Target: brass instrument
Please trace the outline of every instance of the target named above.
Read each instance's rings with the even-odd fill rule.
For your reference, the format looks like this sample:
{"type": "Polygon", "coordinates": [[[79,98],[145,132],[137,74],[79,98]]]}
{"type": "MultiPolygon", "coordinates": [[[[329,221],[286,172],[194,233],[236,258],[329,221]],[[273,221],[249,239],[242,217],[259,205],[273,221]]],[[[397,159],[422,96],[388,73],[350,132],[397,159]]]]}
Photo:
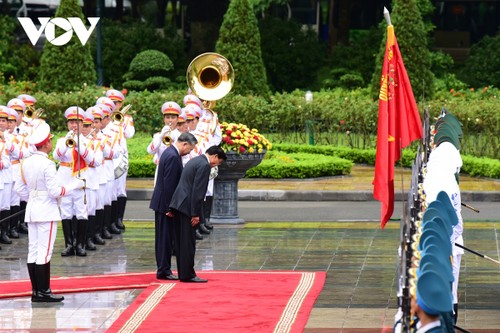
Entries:
{"type": "Polygon", "coordinates": [[[89,139],[93,137],[94,137],[95,133],[94,132],[96,131],[96,127],[94,127],[85,137],[89,139]]]}
{"type": "Polygon", "coordinates": [[[74,132],[72,131],[70,131],[71,135],[67,138],[65,143],[68,148],[73,148],[76,144],[75,140],[74,139],[74,132]]]}
{"type": "Polygon", "coordinates": [[[230,92],[234,83],[234,71],[230,62],[220,54],[208,52],[209,53],[203,53],[192,60],[187,69],[187,82],[188,86],[196,96],[203,100],[206,109],[210,109],[214,107],[215,101],[221,99],[230,92]]]}
{"type": "Polygon", "coordinates": [[[171,131],[172,131],[171,127],[171,123],[170,123],[166,126],[168,126],[168,130],[164,132],[166,133],[165,134],[162,138],[162,143],[167,146],[167,147],[171,145],[173,140],[172,139],[170,135],[171,131]]]}
{"type": "Polygon", "coordinates": [[[116,123],[119,124],[123,123],[125,114],[128,112],[131,107],[131,104],[126,105],[121,111],[116,111],[111,114],[111,118],[115,124],[116,123]]]}
{"type": "Polygon", "coordinates": [[[39,108],[35,110],[34,106],[30,105],[31,106],[27,106],[25,112],[24,110],[23,116],[32,120],[38,118],[40,118],[44,111],[44,109],[40,108],[39,108]]]}

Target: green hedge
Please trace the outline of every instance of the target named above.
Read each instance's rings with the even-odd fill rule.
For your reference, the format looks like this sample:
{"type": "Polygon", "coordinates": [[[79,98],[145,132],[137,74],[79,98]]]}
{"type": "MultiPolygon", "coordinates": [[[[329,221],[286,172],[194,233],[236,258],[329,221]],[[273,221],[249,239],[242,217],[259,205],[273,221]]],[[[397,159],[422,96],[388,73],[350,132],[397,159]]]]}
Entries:
{"type": "MultiPolygon", "coordinates": [[[[375,137],[377,131],[378,103],[370,98],[367,89],[346,90],[338,89],[329,91],[315,92],[313,103],[306,104],[303,91],[295,91],[291,93],[277,93],[268,98],[236,95],[232,93],[218,102],[214,109],[218,112],[220,121],[243,123],[252,128],[258,128],[260,133],[273,134],[273,143],[305,143],[305,122],[312,119],[314,136],[316,144],[337,144],[337,137],[348,137],[350,146],[356,148],[374,148],[376,144],[375,137]]],[[[485,88],[479,91],[468,90],[437,93],[435,99],[424,104],[429,107],[431,119],[436,118],[444,105],[462,122],[464,135],[461,152],[465,154],[500,158],[500,115],[497,97],[500,91],[496,88],[485,88]]],[[[86,108],[94,104],[96,99],[104,95],[105,87],[84,87],[79,91],[67,93],[55,93],[33,92],[37,86],[30,83],[13,81],[5,85],[0,85],[0,105],[4,105],[11,99],[24,92],[32,94],[38,99],[37,106],[45,109],[45,117],[57,132],[66,130],[66,123],[63,114],[65,109],[73,104],[86,108]]],[[[129,92],[124,103],[131,105],[137,132],[153,133],[162,127],[161,105],[169,99],[181,103],[186,93],[185,89],[176,91],[129,92]]]]}
{"type": "MultiPolygon", "coordinates": [[[[375,149],[352,149],[345,147],[319,146],[288,144],[275,144],[272,151],[268,151],[262,163],[248,171],[246,175],[247,178],[309,178],[349,174],[353,164],[360,164],[375,165],[375,149]]],[[[151,140],[151,136],[139,132],[134,138],[128,141],[130,161],[129,177],[154,177],[155,166],[152,160],[152,155],[147,154],[146,149],[151,140]]],[[[500,179],[500,163],[499,159],[481,158],[466,155],[462,155],[463,164],[461,173],[470,175],[500,179]]],[[[403,151],[402,163],[404,167],[410,167],[415,158],[415,149],[408,148],[403,151]]]]}
{"type": "Polygon", "coordinates": [[[338,157],[314,154],[300,153],[286,153],[274,151],[269,151],[266,155],[265,159],[257,166],[247,171],[246,178],[272,178],[276,179],[287,178],[309,178],[350,174],[353,162],[338,157]]]}

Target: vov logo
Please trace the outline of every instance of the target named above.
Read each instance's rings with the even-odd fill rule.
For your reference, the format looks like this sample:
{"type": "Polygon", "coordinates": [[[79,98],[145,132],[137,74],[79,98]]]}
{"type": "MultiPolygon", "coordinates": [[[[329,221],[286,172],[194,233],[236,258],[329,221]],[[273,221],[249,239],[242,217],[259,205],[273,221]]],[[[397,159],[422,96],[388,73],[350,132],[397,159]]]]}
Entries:
{"type": "Polygon", "coordinates": [[[73,35],[73,31],[75,32],[82,45],[85,45],[96,26],[100,18],[98,17],[89,17],[90,27],[88,31],[81,19],[77,17],[64,18],[58,17],[53,18],[43,17],[38,18],[41,27],[38,30],[30,17],[19,17],[18,19],[27,35],[33,45],[37,43],[44,30],[47,41],[54,45],[59,46],[65,45],[70,41],[73,35]],[[55,27],[57,26],[65,31],[64,33],[56,38],[55,33],[55,27]]]}

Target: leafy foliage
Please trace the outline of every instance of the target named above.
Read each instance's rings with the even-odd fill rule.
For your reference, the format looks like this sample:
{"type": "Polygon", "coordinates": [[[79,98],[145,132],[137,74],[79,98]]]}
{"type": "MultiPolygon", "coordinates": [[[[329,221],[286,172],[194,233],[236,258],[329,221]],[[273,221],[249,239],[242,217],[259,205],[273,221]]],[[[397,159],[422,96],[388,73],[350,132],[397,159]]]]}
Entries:
{"type": "Polygon", "coordinates": [[[37,73],[37,68],[39,65],[39,53],[33,46],[26,44],[19,44],[15,39],[16,24],[13,18],[4,15],[0,15],[0,79],[7,80],[12,77],[18,80],[31,80],[35,78],[37,73]]]}
{"type": "Polygon", "coordinates": [[[250,169],[246,172],[246,177],[251,178],[272,178],[276,179],[287,178],[300,178],[300,179],[317,177],[343,175],[350,173],[353,163],[347,160],[336,157],[315,154],[299,153],[293,153],[289,154],[281,152],[274,152],[272,151],[267,153],[263,161],[257,166],[250,169]]]}
{"type": "Polygon", "coordinates": [[[466,61],[465,66],[459,77],[465,82],[476,88],[492,85],[500,88],[500,57],[497,56],[500,54],[500,35],[497,35],[493,37],[487,36],[477,43],[472,46],[470,50],[470,56],[466,61]]]}
{"type": "MultiPolygon", "coordinates": [[[[110,86],[121,87],[124,81],[123,76],[128,70],[131,62],[137,54],[145,50],[157,50],[162,52],[167,55],[173,64],[173,71],[170,72],[168,77],[172,80],[180,75],[185,76],[184,42],[169,24],[162,30],[158,30],[152,25],[137,21],[130,20],[118,21],[114,21],[103,19],[101,23],[102,25],[102,57],[104,77],[104,84],[110,86]]],[[[96,50],[97,34],[93,34],[92,43],[92,49],[96,50]]],[[[95,57],[96,51],[93,51],[95,57]]]]}
{"type": "Polygon", "coordinates": [[[259,32],[257,19],[248,0],[233,0],[230,3],[219,32],[219,38],[216,44],[216,51],[224,56],[231,62],[235,72],[235,83],[233,89],[234,94],[266,96],[269,95],[269,89],[266,72],[262,57],[260,32],[259,32]]]}
{"type": "MultiPolygon", "coordinates": [[[[414,96],[425,96],[426,99],[432,98],[434,91],[434,76],[431,70],[431,62],[429,53],[427,32],[421,14],[417,5],[417,0],[393,0],[393,11],[391,14],[391,19],[394,26],[395,33],[403,59],[413,90],[414,96]]],[[[386,41],[385,37],[381,44],[379,54],[376,59],[376,66],[372,82],[372,96],[377,96],[380,88],[380,74],[382,70],[383,58],[385,53],[386,41]]],[[[387,27],[385,21],[380,26],[387,27]]]]}
{"type": "Polygon", "coordinates": [[[128,89],[135,90],[148,90],[153,91],[159,89],[167,89],[172,81],[166,77],[167,73],[173,69],[173,63],[166,54],[156,50],[145,50],[136,55],[130,64],[128,72],[123,76],[127,81],[123,83],[123,86],[128,89]]]}
{"type": "MultiPolygon", "coordinates": [[[[46,91],[57,91],[59,92],[70,91],[81,88],[85,84],[91,85],[95,84],[97,76],[95,67],[91,53],[90,43],[82,46],[76,34],[73,34],[71,41],[62,46],[57,46],[47,42],[45,43],[43,53],[41,59],[39,87],[46,91]]],[[[76,0],[62,0],[56,12],[56,17],[68,18],[69,17],[77,17],[84,21],[83,13],[76,0]]],[[[56,29],[56,37],[58,36],[56,29]]]]}
{"type": "Polygon", "coordinates": [[[299,23],[271,17],[260,20],[260,28],[262,51],[262,57],[264,61],[269,81],[274,91],[292,91],[295,89],[313,89],[313,84],[315,83],[318,70],[321,68],[326,58],[326,50],[323,44],[321,45],[315,32],[311,30],[303,31],[302,27],[299,23]]]}

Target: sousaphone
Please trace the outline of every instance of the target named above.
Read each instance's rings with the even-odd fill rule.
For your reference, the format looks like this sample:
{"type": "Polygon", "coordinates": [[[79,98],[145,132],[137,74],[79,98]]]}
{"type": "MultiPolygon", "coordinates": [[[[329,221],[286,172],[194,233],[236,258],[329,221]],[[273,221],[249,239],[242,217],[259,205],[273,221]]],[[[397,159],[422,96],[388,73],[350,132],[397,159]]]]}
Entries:
{"type": "Polygon", "coordinates": [[[191,61],[187,69],[186,77],[188,86],[197,97],[204,101],[204,105],[206,109],[211,109],[215,105],[215,101],[221,99],[230,92],[234,83],[234,71],[232,65],[226,58],[219,54],[210,52],[199,55],[191,61]]]}

